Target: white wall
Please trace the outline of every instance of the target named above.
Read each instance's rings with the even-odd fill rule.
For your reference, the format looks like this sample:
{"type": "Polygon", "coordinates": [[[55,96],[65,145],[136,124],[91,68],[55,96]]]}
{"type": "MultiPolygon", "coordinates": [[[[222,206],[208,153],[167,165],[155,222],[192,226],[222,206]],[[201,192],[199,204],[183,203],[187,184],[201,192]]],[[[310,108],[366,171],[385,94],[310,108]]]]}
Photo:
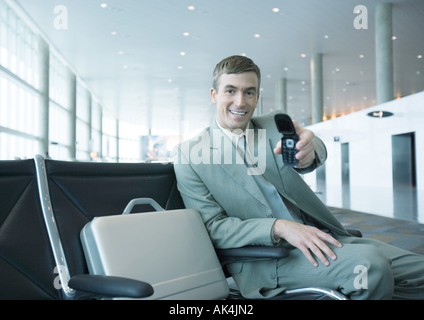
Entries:
{"type": "MultiPolygon", "coordinates": [[[[388,216],[394,216],[393,194],[392,169],[392,135],[415,132],[418,220],[424,223],[424,91],[409,96],[331,120],[307,127],[311,130],[325,142],[328,152],[328,158],[326,164],[326,189],[323,198],[327,205],[337,207],[342,207],[341,176],[341,143],[349,142],[350,182],[350,209],[358,211],[388,216]],[[382,110],[391,112],[395,115],[387,118],[373,118],[366,115],[370,112],[382,110]],[[334,141],[334,137],[339,137],[341,141],[334,141]]],[[[305,181],[314,189],[316,185],[316,179],[315,172],[304,176],[305,181]]]]}

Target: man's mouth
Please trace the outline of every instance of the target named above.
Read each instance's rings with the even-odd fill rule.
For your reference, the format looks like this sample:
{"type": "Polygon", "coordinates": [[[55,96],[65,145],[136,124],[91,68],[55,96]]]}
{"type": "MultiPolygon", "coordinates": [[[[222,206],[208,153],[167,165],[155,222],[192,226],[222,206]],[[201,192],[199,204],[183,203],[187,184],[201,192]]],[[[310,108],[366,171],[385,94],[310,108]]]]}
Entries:
{"type": "Polygon", "coordinates": [[[231,110],[229,110],[230,113],[236,116],[241,117],[245,116],[247,113],[248,112],[238,112],[231,110]]]}

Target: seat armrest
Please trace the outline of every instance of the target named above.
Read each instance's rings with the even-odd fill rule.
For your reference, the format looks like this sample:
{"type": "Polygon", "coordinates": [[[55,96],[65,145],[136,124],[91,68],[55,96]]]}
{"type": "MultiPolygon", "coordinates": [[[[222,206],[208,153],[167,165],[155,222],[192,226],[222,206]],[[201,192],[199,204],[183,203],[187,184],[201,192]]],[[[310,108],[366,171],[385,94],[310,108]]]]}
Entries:
{"type": "Polygon", "coordinates": [[[77,291],[78,298],[88,299],[99,298],[145,298],[151,296],[154,291],[152,286],[148,283],[142,281],[120,277],[99,275],[87,274],[72,276],[68,283],[69,287],[77,291]]]}
{"type": "Polygon", "coordinates": [[[360,230],[352,229],[347,229],[348,232],[353,236],[357,237],[362,238],[363,236],[360,230]]]}
{"type": "Polygon", "coordinates": [[[285,248],[281,247],[263,246],[253,246],[246,246],[238,248],[221,249],[217,249],[216,251],[219,259],[223,264],[235,261],[255,260],[270,259],[275,259],[284,258],[289,256],[289,251],[285,248]]]}

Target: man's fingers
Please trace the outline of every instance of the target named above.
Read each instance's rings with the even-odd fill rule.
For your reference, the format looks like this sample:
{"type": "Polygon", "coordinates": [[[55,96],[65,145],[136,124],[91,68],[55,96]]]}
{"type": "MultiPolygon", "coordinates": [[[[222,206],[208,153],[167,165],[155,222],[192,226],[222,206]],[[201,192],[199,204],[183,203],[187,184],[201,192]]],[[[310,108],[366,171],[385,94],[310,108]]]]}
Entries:
{"type": "Polygon", "coordinates": [[[318,266],[318,264],[314,258],[313,257],[309,249],[305,247],[303,248],[299,248],[310,263],[316,267],[318,266]]]}
{"type": "Polygon", "coordinates": [[[325,241],[334,245],[337,247],[342,247],[341,243],[337,240],[329,235],[319,230],[316,235],[317,237],[313,239],[311,243],[300,250],[304,253],[306,258],[310,261],[313,266],[318,266],[316,261],[311,254],[311,251],[315,256],[319,260],[327,267],[330,263],[327,258],[328,257],[332,260],[336,260],[336,255],[327,245],[324,241],[325,241]]]}

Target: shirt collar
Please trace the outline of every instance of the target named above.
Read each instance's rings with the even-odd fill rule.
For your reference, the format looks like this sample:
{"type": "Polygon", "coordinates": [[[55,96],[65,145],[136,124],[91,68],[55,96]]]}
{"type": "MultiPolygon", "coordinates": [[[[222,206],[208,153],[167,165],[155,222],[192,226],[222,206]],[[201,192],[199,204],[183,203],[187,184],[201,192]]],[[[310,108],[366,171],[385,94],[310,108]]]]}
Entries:
{"type": "Polygon", "coordinates": [[[238,134],[235,133],[229,130],[224,128],[219,124],[217,120],[216,121],[217,126],[224,132],[224,133],[230,140],[234,141],[233,138],[235,138],[235,141],[239,141],[237,140],[243,136],[243,135],[246,136],[246,140],[247,139],[246,130],[248,129],[252,129],[252,125],[250,121],[248,123],[246,128],[242,133],[238,134]]]}

